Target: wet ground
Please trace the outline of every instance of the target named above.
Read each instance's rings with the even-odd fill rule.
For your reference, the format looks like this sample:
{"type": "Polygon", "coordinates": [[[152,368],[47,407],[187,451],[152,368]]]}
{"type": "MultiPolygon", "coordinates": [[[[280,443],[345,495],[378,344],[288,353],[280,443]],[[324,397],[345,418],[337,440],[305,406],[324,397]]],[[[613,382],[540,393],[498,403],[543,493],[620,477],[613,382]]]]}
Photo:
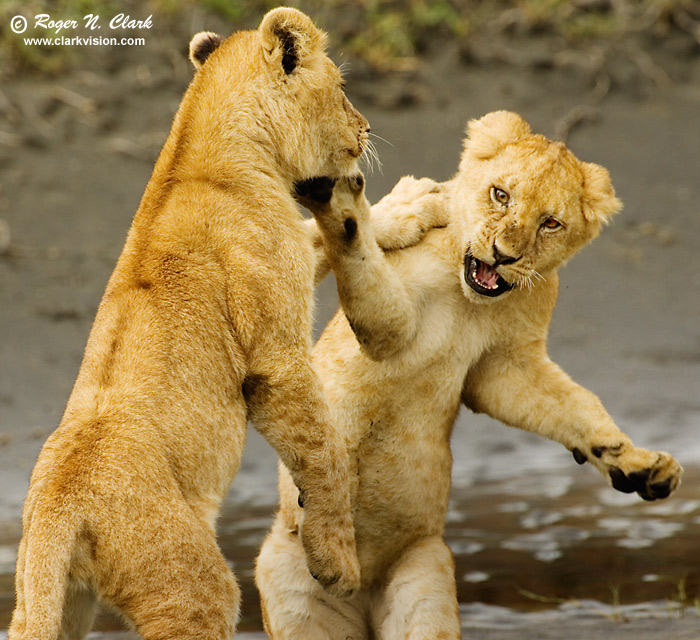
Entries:
{"type": "MultiPolygon", "coordinates": [[[[700,519],[700,473],[694,470],[686,480],[686,488],[674,500],[652,505],[613,492],[584,472],[567,475],[562,467],[558,483],[552,483],[551,474],[536,473],[475,484],[468,490],[456,492],[449,512],[446,537],[455,555],[458,592],[466,637],[489,638],[521,637],[516,630],[551,630],[552,638],[572,637],[562,631],[604,625],[615,638],[633,637],[625,634],[643,622],[645,631],[657,627],[663,638],[697,638],[700,632],[699,574],[693,564],[697,554],[700,519]]],[[[253,580],[253,559],[271,520],[271,505],[230,501],[220,522],[221,546],[232,564],[244,590],[241,631],[256,631],[262,627],[253,580]]],[[[12,562],[17,539],[5,538],[0,545],[0,627],[7,627],[12,600],[12,562]]],[[[122,629],[119,619],[102,614],[95,627],[102,631],[122,629]]],[[[128,640],[123,633],[114,637],[128,640]]]]}
{"type": "MultiPolygon", "coordinates": [[[[463,412],[454,435],[454,490],[445,534],[455,554],[465,636],[485,639],[586,637],[593,634],[613,638],[700,638],[700,275],[700,62],[687,59],[681,80],[660,86],[644,79],[613,90],[601,101],[591,82],[574,67],[548,70],[491,65],[466,67],[447,54],[425,63],[423,74],[404,100],[400,94],[409,84],[348,77],[350,98],[370,118],[384,168],[368,174],[368,194],[376,201],[406,172],[444,180],[456,169],[465,120],[501,107],[520,111],[540,133],[569,131],[568,143],[581,158],[608,166],[625,209],[610,228],[562,272],[562,291],[550,334],[550,354],[578,381],[598,393],[618,423],[640,446],[670,450],[687,469],[683,484],[672,498],[652,505],[617,493],[589,466],[578,467],[560,446],[463,412]]],[[[101,72],[81,70],[52,81],[18,77],[3,84],[0,97],[0,175],[0,215],[11,235],[0,235],[0,626],[6,629],[13,602],[12,581],[21,506],[31,468],[43,440],[59,420],[76,373],[95,310],[189,74],[186,64],[169,58],[101,72]]],[[[275,457],[259,435],[251,433],[241,472],[226,502],[220,528],[220,541],[244,588],[243,631],[261,629],[252,576],[253,558],[273,514],[275,498],[275,457]]],[[[319,328],[336,306],[331,280],[319,291],[319,328]]],[[[100,629],[118,629],[115,618],[102,617],[100,629]]]]}

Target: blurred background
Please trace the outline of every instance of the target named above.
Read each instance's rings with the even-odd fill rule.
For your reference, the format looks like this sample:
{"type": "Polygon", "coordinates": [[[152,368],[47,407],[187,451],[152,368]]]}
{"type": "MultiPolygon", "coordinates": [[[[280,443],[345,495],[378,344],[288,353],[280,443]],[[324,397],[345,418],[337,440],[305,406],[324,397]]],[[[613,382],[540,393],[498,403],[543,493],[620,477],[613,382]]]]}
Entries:
{"type": "MultiPolygon", "coordinates": [[[[601,621],[611,626],[610,638],[662,624],[664,638],[697,637],[700,632],[700,487],[700,181],[700,2],[696,0],[312,0],[287,3],[306,11],[330,36],[330,55],[343,68],[351,101],[369,118],[382,166],[366,167],[369,199],[376,202],[405,173],[445,180],[456,171],[466,121],[498,108],[520,112],[538,132],[566,141],[580,159],[606,165],[625,208],[609,228],[562,271],[560,300],[550,329],[550,355],[577,381],[597,393],[620,426],[640,446],[671,451],[687,469],[682,487],[669,500],[651,504],[615,492],[590,466],[578,466],[560,446],[463,411],[454,434],[453,496],[445,534],[456,556],[459,596],[467,630],[475,637],[494,637],[486,630],[574,624],[601,621]]],[[[186,56],[190,36],[203,29],[223,33],[256,27],[265,11],[278,4],[264,0],[0,0],[0,630],[7,627],[14,600],[13,575],[22,504],[30,473],[42,443],[58,423],[76,375],[96,308],[180,99],[193,73],[186,56]],[[97,38],[86,17],[99,15],[101,34],[134,39],[124,46],[31,43],[25,38],[97,38]],[[145,24],[109,30],[107,24],[118,15],[145,24]],[[38,14],[49,14],[53,27],[34,26],[38,14]],[[59,31],[58,21],[77,21],[59,31]]],[[[262,629],[251,571],[255,554],[275,511],[277,462],[269,446],[251,430],[242,468],[228,497],[220,524],[220,541],[244,588],[243,630],[262,629]]],[[[318,333],[337,306],[332,277],[318,290],[318,333]]],[[[118,620],[103,615],[100,629],[120,629],[118,620]]]]}

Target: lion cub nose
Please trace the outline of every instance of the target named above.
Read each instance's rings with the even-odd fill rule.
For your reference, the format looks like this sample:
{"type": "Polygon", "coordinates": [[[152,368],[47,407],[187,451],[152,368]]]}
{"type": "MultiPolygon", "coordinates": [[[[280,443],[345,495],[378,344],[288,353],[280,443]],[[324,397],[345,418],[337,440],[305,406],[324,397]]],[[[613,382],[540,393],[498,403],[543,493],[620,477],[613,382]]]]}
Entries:
{"type": "Polygon", "coordinates": [[[494,264],[492,265],[494,268],[500,265],[505,265],[512,264],[519,260],[523,256],[513,257],[501,252],[498,248],[494,242],[493,249],[494,264]]]}

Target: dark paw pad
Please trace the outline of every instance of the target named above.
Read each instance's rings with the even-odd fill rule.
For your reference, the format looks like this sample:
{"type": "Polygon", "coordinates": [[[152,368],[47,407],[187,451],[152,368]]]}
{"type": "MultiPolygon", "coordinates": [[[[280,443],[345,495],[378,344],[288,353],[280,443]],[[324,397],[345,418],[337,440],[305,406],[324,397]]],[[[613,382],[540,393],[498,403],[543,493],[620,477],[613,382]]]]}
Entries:
{"type": "Polygon", "coordinates": [[[350,217],[345,219],[344,224],[344,239],[346,243],[350,243],[354,239],[357,234],[357,230],[358,226],[356,221],[354,218],[350,217]]]}
{"type": "Polygon", "coordinates": [[[576,448],[575,447],[572,451],[573,456],[576,462],[580,465],[584,464],[587,460],[587,456],[583,453],[582,453],[580,449],[576,448]]]}
{"type": "Polygon", "coordinates": [[[624,493],[632,493],[636,490],[632,482],[627,475],[618,468],[613,468],[609,473],[612,484],[615,489],[624,493]]]}
{"type": "Polygon", "coordinates": [[[322,204],[329,202],[332,196],[334,186],[337,179],[325,177],[315,177],[299,182],[295,184],[295,189],[297,196],[309,199],[322,204]]]}
{"type": "Polygon", "coordinates": [[[614,466],[609,473],[613,487],[617,490],[626,493],[635,493],[633,492],[645,493],[647,489],[647,482],[650,474],[650,470],[645,470],[631,473],[627,475],[620,469],[614,466]]]}
{"type": "Polygon", "coordinates": [[[667,498],[671,493],[671,479],[660,482],[651,484],[648,488],[647,493],[640,494],[644,500],[650,501],[667,498]]]}
{"type": "Polygon", "coordinates": [[[671,492],[671,479],[658,482],[651,482],[652,477],[652,469],[646,469],[628,474],[626,474],[618,468],[613,468],[610,472],[610,477],[614,488],[624,493],[638,493],[644,500],[651,501],[668,497],[671,492]]]}

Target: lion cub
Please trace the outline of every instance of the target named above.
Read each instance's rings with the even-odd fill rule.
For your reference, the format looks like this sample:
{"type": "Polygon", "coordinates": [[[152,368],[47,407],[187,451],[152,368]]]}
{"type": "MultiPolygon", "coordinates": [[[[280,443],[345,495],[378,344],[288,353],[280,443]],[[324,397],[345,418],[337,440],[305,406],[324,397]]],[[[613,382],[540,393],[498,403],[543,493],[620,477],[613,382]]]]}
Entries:
{"type": "Polygon", "coordinates": [[[363,589],[345,601],[325,593],[307,572],[298,532],[307,510],[297,505],[297,491],[285,466],[280,464],[280,511],[257,560],[256,581],[261,594],[266,632],[274,639],[460,638],[460,626],[452,555],[442,537],[450,487],[451,464],[450,435],[461,404],[515,426],[558,441],[573,452],[577,462],[590,461],[622,492],[637,492],[647,501],[668,496],[678,485],[682,467],[668,454],[636,448],[614,423],[595,395],[575,383],[546,355],[547,328],[557,299],[558,267],[598,234],[602,224],[620,208],[605,168],[577,160],[564,145],[534,134],[517,114],[497,111],[470,123],[458,174],[445,184],[405,178],[372,211],[373,219],[432,213],[436,226],[414,247],[382,254],[369,227],[369,208],[360,185],[354,180],[339,182],[329,205],[317,205],[317,220],[326,245],[327,259],[336,274],[342,309],[328,325],[313,353],[335,424],[340,427],[351,451],[352,504],[363,589]]]}
{"type": "Polygon", "coordinates": [[[14,640],[81,639],[90,629],[98,599],[118,608],[144,639],[224,639],[233,635],[241,592],[216,543],[215,520],[222,500],[240,465],[248,417],[275,448],[305,497],[306,517],[301,537],[307,564],[320,585],[336,595],[347,595],[360,585],[350,508],[347,457],[341,436],[330,427],[330,415],[310,359],[314,256],[312,244],[293,197],[296,183],[319,175],[337,177],[352,173],[367,144],[368,124],[344,96],[341,74],[324,52],[325,37],[301,11],[280,8],[267,13],[256,31],[239,32],[226,39],[207,32],[194,37],[189,55],[198,69],[182,101],[100,305],[77,380],[59,428],[48,438],[35,467],[25,505],[16,576],[17,603],[8,637],[14,640]]]}

